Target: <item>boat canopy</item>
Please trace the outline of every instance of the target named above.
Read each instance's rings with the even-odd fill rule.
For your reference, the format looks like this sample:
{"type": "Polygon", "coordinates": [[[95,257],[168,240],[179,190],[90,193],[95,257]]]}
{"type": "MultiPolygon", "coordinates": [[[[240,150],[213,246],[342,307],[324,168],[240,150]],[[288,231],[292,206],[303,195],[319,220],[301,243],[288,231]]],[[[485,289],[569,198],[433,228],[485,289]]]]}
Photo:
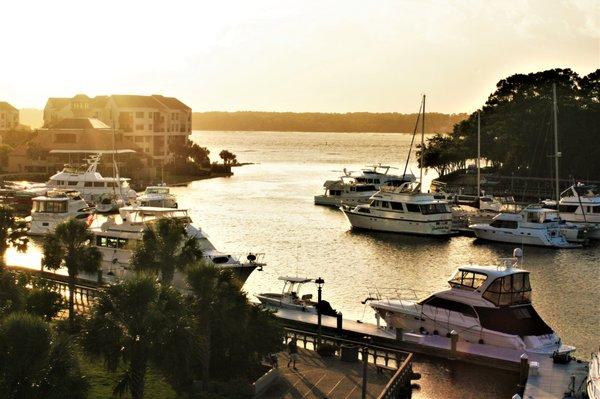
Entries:
{"type": "Polygon", "coordinates": [[[310,282],[313,280],[312,279],[304,277],[292,277],[282,276],[278,278],[280,280],[292,283],[301,283],[301,284],[310,282]]]}

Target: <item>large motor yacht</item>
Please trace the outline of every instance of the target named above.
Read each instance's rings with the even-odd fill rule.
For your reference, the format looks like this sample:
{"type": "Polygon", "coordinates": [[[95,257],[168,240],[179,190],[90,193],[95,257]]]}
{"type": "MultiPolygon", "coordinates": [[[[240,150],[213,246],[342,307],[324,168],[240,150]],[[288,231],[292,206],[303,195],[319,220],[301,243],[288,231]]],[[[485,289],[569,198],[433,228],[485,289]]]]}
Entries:
{"type": "Polygon", "coordinates": [[[70,218],[83,219],[88,219],[93,215],[94,209],[89,207],[85,200],[83,200],[77,191],[69,190],[50,190],[46,195],[33,198],[29,235],[46,235],[53,232],[58,224],[70,218]]]}
{"type": "Polygon", "coordinates": [[[359,183],[353,178],[344,176],[337,180],[329,180],[325,182],[323,186],[325,190],[324,195],[318,195],[314,197],[314,203],[317,205],[322,205],[336,207],[343,205],[355,205],[368,202],[371,196],[377,192],[377,188],[372,184],[359,183]]]}
{"type": "Polygon", "coordinates": [[[398,175],[390,173],[390,169],[396,169],[391,166],[378,164],[376,165],[369,165],[364,168],[358,173],[347,173],[348,177],[353,177],[357,182],[365,184],[373,184],[378,189],[383,186],[400,186],[407,182],[414,182],[417,178],[411,173],[406,173],[402,175],[398,175]]]}
{"type": "Polygon", "coordinates": [[[399,187],[384,187],[370,198],[370,204],[358,205],[354,207],[341,207],[343,211],[353,228],[402,233],[438,236],[446,236],[452,234],[452,213],[447,201],[434,198],[433,194],[421,193],[419,183],[405,183],[399,187]]]}
{"type": "Polygon", "coordinates": [[[561,194],[561,198],[559,202],[559,211],[561,219],[566,221],[588,229],[588,238],[600,239],[600,194],[595,192],[596,186],[584,185],[579,184],[572,186],[561,194]]]}
{"type": "Polygon", "coordinates": [[[102,196],[111,195],[117,195],[127,202],[135,198],[137,193],[129,187],[128,178],[103,177],[97,170],[101,154],[94,154],[89,157],[86,164],[82,165],[65,165],[63,170],[53,175],[46,184],[48,188],[53,188],[75,190],[79,191],[84,199],[90,203],[95,203],[100,202],[102,196]]]}
{"type": "MultiPolygon", "coordinates": [[[[143,233],[149,224],[160,218],[174,218],[181,219],[185,223],[188,236],[197,238],[204,258],[208,262],[219,268],[227,268],[233,271],[243,283],[255,268],[265,266],[257,259],[264,254],[248,253],[246,259],[242,261],[236,256],[218,251],[210,241],[205,233],[199,228],[193,225],[186,209],[177,209],[153,207],[137,207],[127,206],[119,209],[119,217],[109,216],[103,224],[91,226],[91,230],[95,236],[95,245],[100,251],[102,255],[102,274],[109,279],[117,280],[125,278],[132,274],[130,263],[133,251],[142,239],[143,233]]],[[[174,285],[183,286],[183,276],[179,273],[175,274],[174,285]]]]}
{"type": "Polygon", "coordinates": [[[502,259],[500,266],[469,266],[459,267],[449,281],[450,289],[438,292],[422,300],[411,300],[399,298],[386,299],[377,294],[371,294],[368,299],[370,305],[389,327],[406,332],[447,336],[453,330],[457,332],[460,340],[533,353],[547,354],[572,352],[575,348],[561,344],[561,339],[543,320],[538,314],[531,303],[532,289],[530,285],[529,272],[520,268],[521,249],[515,249],[514,258],[502,259]]]}
{"type": "Polygon", "coordinates": [[[535,205],[530,205],[524,209],[519,213],[501,213],[495,216],[490,223],[481,223],[469,225],[469,228],[475,233],[476,237],[485,240],[526,245],[532,245],[559,248],[575,248],[581,246],[575,244],[569,243],[565,234],[573,235],[573,241],[580,235],[586,232],[577,228],[573,229],[562,225],[560,219],[556,210],[549,209],[535,205]]]}
{"type": "Polygon", "coordinates": [[[141,195],[136,198],[136,202],[141,206],[161,207],[168,208],[177,208],[178,206],[176,198],[170,191],[170,188],[165,185],[159,185],[157,186],[148,186],[142,195],[141,195]]]}

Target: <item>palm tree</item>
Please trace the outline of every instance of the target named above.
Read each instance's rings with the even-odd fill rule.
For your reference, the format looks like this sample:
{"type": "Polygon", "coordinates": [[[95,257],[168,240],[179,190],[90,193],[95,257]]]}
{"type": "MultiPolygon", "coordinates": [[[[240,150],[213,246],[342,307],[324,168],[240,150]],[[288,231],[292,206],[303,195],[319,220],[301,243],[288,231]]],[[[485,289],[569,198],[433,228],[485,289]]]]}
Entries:
{"type": "Polygon", "coordinates": [[[15,215],[13,209],[5,205],[0,205],[0,265],[4,265],[4,256],[9,246],[14,246],[20,251],[25,251],[28,243],[27,232],[27,227],[25,221],[18,220],[15,215]]]}
{"type": "Polygon", "coordinates": [[[64,336],[54,337],[49,325],[40,318],[27,314],[13,313],[5,318],[0,325],[0,396],[9,399],[41,398],[54,399],[69,397],[75,399],[85,398],[88,387],[86,380],[82,376],[70,340],[64,336]]]}
{"type": "Polygon", "coordinates": [[[141,243],[135,250],[132,256],[131,264],[136,271],[150,271],[160,273],[162,285],[170,285],[172,281],[176,270],[183,271],[188,266],[201,258],[202,253],[199,247],[198,240],[194,237],[189,237],[186,232],[185,221],[179,219],[167,218],[162,218],[148,225],[144,231],[141,243]]]}
{"type": "Polygon", "coordinates": [[[150,363],[157,363],[164,359],[164,352],[173,349],[167,344],[180,346],[193,340],[184,338],[182,334],[188,331],[184,305],[181,295],[171,287],[159,286],[152,277],[142,275],[131,280],[109,287],[99,295],[90,318],[84,326],[82,337],[83,348],[91,355],[103,358],[107,369],[112,372],[116,372],[121,364],[125,364],[125,371],[114,389],[114,394],[122,394],[129,391],[134,399],[143,399],[144,393],[145,375],[150,363]],[[181,341],[175,342],[170,338],[174,336],[182,337],[181,341]]]}
{"type": "Polygon", "coordinates": [[[101,261],[101,255],[97,248],[90,245],[93,241],[94,235],[87,229],[87,224],[83,221],[72,218],[57,225],[54,232],[45,239],[43,247],[43,253],[42,266],[52,270],[60,268],[64,260],[64,265],[67,269],[69,278],[69,326],[72,332],[74,328],[74,292],[78,275],[83,272],[90,273],[95,273],[100,269],[101,261]]]}
{"type": "Polygon", "coordinates": [[[245,294],[241,289],[241,283],[230,271],[216,268],[203,262],[199,262],[188,270],[187,279],[189,287],[193,296],[191,309],[199,331],[202,337],[201,343],[202,349],[202,389],[207,391],[210,378],[210,368],[213,336],[213,323],[232,318],[240,322],[244,317],[244,307],[247,301],[245,294]]]}

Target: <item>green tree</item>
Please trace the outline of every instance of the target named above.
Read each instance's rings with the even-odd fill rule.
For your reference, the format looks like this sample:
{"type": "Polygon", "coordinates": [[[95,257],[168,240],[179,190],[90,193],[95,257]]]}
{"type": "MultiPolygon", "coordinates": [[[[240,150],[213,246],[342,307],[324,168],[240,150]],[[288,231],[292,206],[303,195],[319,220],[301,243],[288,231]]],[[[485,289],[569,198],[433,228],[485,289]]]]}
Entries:
{"type": "Polygon", "coordinates": [[[24,252],[27,248],[28,241],[27,234],[27,226],[25,221],[20,220],[16,217],[12,208],[6,205],[0,205],[0,266],[4,265],[4,256],[9,246],[13,246],[19,251],[24,252]]]}
{"type": "Polygon", "coordinates": [[[83,221],[71,218],[57,226],[53,234],[46,237],[43,246],[43,253],[42,266],[48,269],[57,270],[63,264],[67,268],[69,279],[69,300],[68,304],[69,314],[69,327],[73,332],[74,326],[74,295],[77,277],[81,273],[95,273],[100,269],[101,261],[101,255],[97,248],[90,245],[93,241],[94,237],[92,233],[87,229],[87,224],[83,221]]]}
{"type": "Polygon", "coordinates": [[[142,240],[132,254],[131,265],[137,271],[151,271],[160,274],[162,284],[168,285],[172,283],[175,271],[184,271],[186,267],[202,257],[197,238],[188,235],[186,229],[186,221],[180,219],[166,218],[161,218],[156,221],[148,224],[142,235],[142,240]]]}
{"type": "Polygon", "coordinates": [[[15,313],[5,318],[0,325],[0,393],[3,398],[12,399],[43,398],[49,399],[70,398],[77,399],[86,397],[88,385],[81,373],[70,342],[65,336],[55,337],[52,333],[50,326],[41,319],[32,315],[15,313]]]}
{"type": "Polygon", "coordinates": [[[185,345],[193,341],[183,336],[188,330],[184,304],[180,293],[169,287],[158,285],[150,276],[140,276],[134,279],[112,286],[101,292],[83,329],[82,342],[85,351],[92,356],[102,358],[109,372],[116,372],[122,364],[125,369],[114,389],[115,394],[131,393],[133,399],[142,399],[144,395],[145,376],[149,366],[154,363],[161,370],[165,370],[165,364],[160,363],[166,359],[171,361],[170,365],[174,365],[174,359],[165,355],[166,351],[173,351],[178,354],[190,353],[185,345]]]}

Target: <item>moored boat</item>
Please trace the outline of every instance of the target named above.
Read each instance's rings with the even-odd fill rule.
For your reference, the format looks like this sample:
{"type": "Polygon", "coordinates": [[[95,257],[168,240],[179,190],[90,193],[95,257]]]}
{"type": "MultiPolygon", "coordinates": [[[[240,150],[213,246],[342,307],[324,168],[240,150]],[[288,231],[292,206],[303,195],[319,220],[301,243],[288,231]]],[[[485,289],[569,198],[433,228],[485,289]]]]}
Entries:
{"type": "Polygon", "coordinates": [[[325,190],[324,194],[315,196],[313,201],[317,205],[322,205],[336,207],[343,205],[354,205],[368,202],[371,196],[377,192],[377,188],[372,184],[357,183],[355,179],[344,176],[337,180],[329,180],[325,182],[323,186],[325,190]]]}
{"type": "Polygon", "coordinates": [[[58,224],[70,218],[89,220],[93,215],[94,209],[87,204],[81,197],[77,191],[71,190],[49,190],[46,195],[33,198],[33,204],[31,214],[31,219],[29,233],[31,235],[46,235],[53,232],[58,224]]]}
{"type": "Polygon", "coordinates": [[[288,309],[316,314],[319,308],[322,315],[328,315],[335,316],[336,312],[327,301],[321,300],[320,304],[313,300],[312,294],[308,294],[300,295],[301,287],[305,284],[313,282],[313,279],[302,277],[289,277],[283,276],[278,279],[285,282],[281,293],[264,293],[256,294],[257,299],[265,306],[276,308],[288,309]]]}

